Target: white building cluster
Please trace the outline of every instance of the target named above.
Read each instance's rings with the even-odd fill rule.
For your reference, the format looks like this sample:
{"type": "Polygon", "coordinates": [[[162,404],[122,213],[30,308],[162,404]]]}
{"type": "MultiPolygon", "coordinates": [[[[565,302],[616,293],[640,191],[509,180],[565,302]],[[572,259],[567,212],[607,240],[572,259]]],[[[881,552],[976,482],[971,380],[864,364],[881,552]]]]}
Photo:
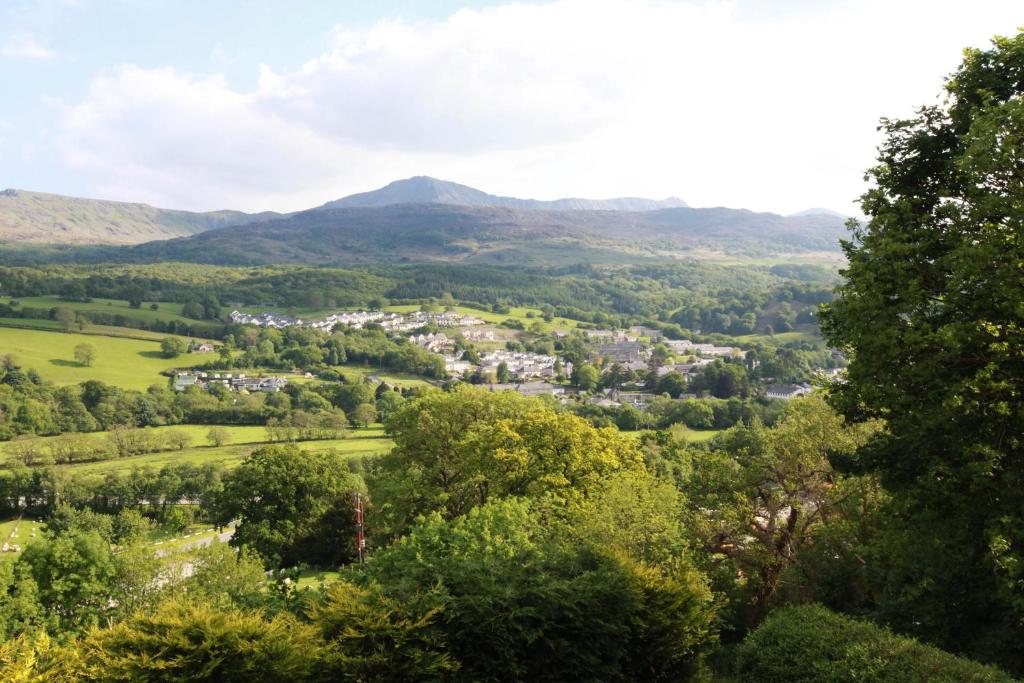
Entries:
{"type": "Polygon", "coordinates": [[[235,310],[230,315],[231,321],[236,324],[248,324],[264,327],[282,328],[294,326],[307,327],[329,331],[339,324],[358,329],[365,327],[369,323],[377,323],[386,331],[394,333],[408,332],[430,324],[440,327],[458,327],[484,325],[485,321],[479,318],[455,312],[429,313],[418,311],[405,314],[377,311],[360,311],[335,313],[321,319],[304,319],[273,313],[250,314],[235,310]]]}
{"type": "Polygon", "coordinates": [[[177,372],[173,386],[176,391],[183,391],[192,386],[196,386],[205,390],[215,385],[221,385],[232,391],[275,393],[281,390],[287,385],[288,381],[287,377],[248,377],[244,374],[195,372],[177,372]]]}
{"type": "MultiPolygon", "coordinates": [[[[558,374],[555,370],[557,356],[523,352],[516,352],[505,350],[495,350],[481,356],[479,367],[483,373],[496,373],[498,368],[503,363],[507,364],[509,374],[522,380],[535,377],[554,378],[558,374]]],[[[562,368],[562,372],[567,375],[572,372],[572,363],[565,362],[562,368]]]]}

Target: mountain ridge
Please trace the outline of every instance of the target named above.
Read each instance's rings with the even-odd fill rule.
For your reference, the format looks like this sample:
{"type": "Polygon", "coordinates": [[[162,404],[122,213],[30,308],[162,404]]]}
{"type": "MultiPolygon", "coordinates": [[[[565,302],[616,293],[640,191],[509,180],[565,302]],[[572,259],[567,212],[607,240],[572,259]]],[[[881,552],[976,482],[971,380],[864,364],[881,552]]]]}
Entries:
{"type": "Polygon", "coordinates": [[[565,198],[553,200],[524,199],[490,194],[469,186],[428,176],[416,176],[394,181],[378,189],[350,195],[328,202],[317,208],[326,209],[357,207],[376,207],[400,204],[442,204],[466,206],[499,206],[518,209],[645,211],[667,208],[685,208],[689,205],[684,201],[675,197],[659,200],[634,197],[623,197],[608,199],[565,198]]]}
{"type": "Polygon", "coordinates": [[[703,252],[759,255],[815,251],[838,252],[838,239],[845,234],[844,220],[826,216],[786,217],[775,214],[723,208],[697,209],[687,207],[633,212],[590,210],[527,210],[492,206],[478,207],[431,203],[359,207],[320,208],[269,221],[222,228],[187,237],[122,248],[119,258],[147,261],[168,260],[237,265],[284,263],[328,265],[374,262],[412,262],[435,261],[528,265],[579,263],[588,261],[619,263],[691,256],[703,252]]]}
{"type": "Polygon", "coordinates": [[[147,204],[77,197],[9,188],[0,192],[0,241],[60,244],[137,244],[155,240],[186,236],[222,227],[278,218],[287,215],[274,212],[248,213],[229,210],[198,212],[158,208],[147,204]]]}

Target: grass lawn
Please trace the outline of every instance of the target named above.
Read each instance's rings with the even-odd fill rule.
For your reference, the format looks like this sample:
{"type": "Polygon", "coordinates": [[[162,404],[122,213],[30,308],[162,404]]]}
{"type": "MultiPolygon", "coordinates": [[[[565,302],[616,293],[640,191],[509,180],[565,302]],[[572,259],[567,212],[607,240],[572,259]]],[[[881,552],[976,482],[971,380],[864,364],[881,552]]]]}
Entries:
{"type": "Polygon", "coordinates": [[[15,519],[0,522],[0,547],[5,542],[19,545],[23,548],[33,540],[33,533],[37,539],[41,536],[41,531],[42,523],[28,518],[23,518],[20,522],[15,519]]]}
{"type": "Polygon", "coordinates": [[[158,373],[168,369],[202,364],[210,360],[208,355],[190,354],[171,359],[162,357],[159,342],[103,336],[39,330],[0,328],[0,353],[13,355],[22,368],[35,369],[44,379],[59,384],[72,384],[94,379],[124,388],[143,390],[155,383],[165,383],[166,379],[158,373]],[[82,366],[74,360],[74,347],[85,342],[95,348],[96,358],[91,367],[82,366]]]}
{"type": "Polygon", "coordinates": [[[318,588],[321,582],[328,584],[339,579],[341,573],[338,571],[322,570],[304,569],[300,573],[296,585],[299,589],[306,588],[318,588]]]}
{"type": "Polygon", "coordinates": [[[688,442],[700,442],[707,441],[713,438],[724,430],[708,429],[695,430],[681,424],[678,424],[671,427],[671,432],[677,437],[682,437],[688,442]]]}
{"type": "MultiPolygon", "coordinates": [[[[150,467],[158,469],[165,465],[175,463],[201,464],[218,463],[228,468],[235,467],[263,442],[251,442],[242,444],[217,447],[193,447],[175,451],[169,451],[96,462],[66,465],[61,468],[74,473],[103,476],[109,473],[127,474],[136,468],[150,467]]],[[[384,435],[382,426],[375,426],[351,431],[348,437],[343,439],[301,442],[297,444],[301,449],[313,452],[336,450],[341,456],[356,456],[380,454],[388,451],[394,444],[384,435]]],[[[259,427],[264,434],[260,439],[265,439],[265,431],[259,427]]]]}

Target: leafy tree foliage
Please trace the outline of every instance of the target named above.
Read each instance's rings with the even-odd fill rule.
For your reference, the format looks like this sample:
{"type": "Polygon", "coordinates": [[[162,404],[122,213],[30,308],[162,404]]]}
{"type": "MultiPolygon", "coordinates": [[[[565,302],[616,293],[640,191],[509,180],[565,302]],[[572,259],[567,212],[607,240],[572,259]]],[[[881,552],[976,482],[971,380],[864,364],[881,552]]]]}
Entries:
{"type": "Polygon", "coordinates": [[[187,351],[187,345],[185,341],[179,337],[165,337],[161,342],[161,348],[163,355],[167,358],[174,358],[179,356],[187,351]]]}
{"type": "Polygon", "coordinates": [[[224,489],[217,502],[217,517],[223,525],[235,519],[240,521],[230,542],[233,546],[250,548],[277,566],[292,566],[301,562],[317,566],[337,566],[355,557],[353,492],[363,489],[362,482],[348,471],[343,462],[331,453],[310,453],[290,445],[265,447],[255,450],[248,459],[224,477],[224,489]]]}
{"type": "Polygon", "coordinates": [[[439,510],[445,518],[453,518],[493,498],[550,493],[567,503],[585,497],[602,478],[615,471],[643,465],[637,449],[613,429],[596,429],[577,416],[553,412],[538,400],[524,398],[512,392],[492,392],[474,387],[462,387],[450,392],[431,392],[403,405],[388,422],[387,431],[397,446],[381,460],[380,475],[373,484],[387,532],[402,532],[419,515],[439,510]]]}
{"type": "Polygon", "coordinates": [[[699,674],[702,655],[713,632],[710,593],[699,577],[683,567],[656,569],[577,543],[562,525],[543,523],[541,509],[524,500],[506,499],[475,508],[466,515],[447,522],[436,512],[417,524],[409,534],[378,556],[368,569],[387,595],[403,601],[420,601],[442,612],[436,624],[453,656],[461,664],[460,677],[465,680],[689,680],[699,674]]]}
{"type": "Polygon", "coordinates": [[[689,523],[708,553],[729,563],[721,572],[739,593],[734,596],[752,627],[761,621],[783,587],[787,572],[799,564],[806,549],[812,544],[817,529],[838,517],[836,509],[849,493],[840,476],[831,469],[829,455],[850,452],[865,441],[872,428],[868,425],[848,426],[819,399],[807,398],[790,402],[785,418],[772,430],[755,423],[750,427],[738,426],[718,437],[712,450],[694,453],[692,474],[685,485],[691,507],[689,523]]]}
{"type": "Polygon", "coordinates": [[[991,50],[970,50],[946,86],[945,103],[921,108],[913,119],[882,121],[886,135],[877,166],[869,172],[876,186],[862,197],[861,206],[870,221],[854,228],[851,240],[843,244],[849,263],[837,300],[821,314],[828,340],[851,354],[848,382],[837,390],[835,404],[850,418],[886,418],[890,427],[860,452],[852,466],[880,473],[907,525],[904,542],[893,545],[891,573],[885,582],[881,610],[894,625],[947,647],[987,657],[1024,671],[1024,659],[1014,635],[1024,619],[1024,487],[1024,319],[1021,259],[1024,254],[1020,152],[1024,138],[1024,34],[995,40],[991,50]]]}

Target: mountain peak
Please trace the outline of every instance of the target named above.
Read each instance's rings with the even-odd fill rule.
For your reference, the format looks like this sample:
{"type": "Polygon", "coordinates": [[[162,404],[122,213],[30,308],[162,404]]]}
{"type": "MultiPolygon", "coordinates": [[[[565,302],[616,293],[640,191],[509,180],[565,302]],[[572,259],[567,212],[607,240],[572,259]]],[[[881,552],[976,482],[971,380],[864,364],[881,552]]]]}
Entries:
{"type": "Polygon", "coordinates": [[[679,208],[688,206],[684,201],[676,197],[660,200],[630,197],[601,200],[567,198],[548,201],[492,195],[469,186],[428,176],[415,176],[410,178],[394,181],[379,189],[351,195],[325,204],[319,208],[376,207],[399,204],[420,204],[425,203],[467,206],[498,206],[518,209],[647,211],[666,208],[679,208]]]}

